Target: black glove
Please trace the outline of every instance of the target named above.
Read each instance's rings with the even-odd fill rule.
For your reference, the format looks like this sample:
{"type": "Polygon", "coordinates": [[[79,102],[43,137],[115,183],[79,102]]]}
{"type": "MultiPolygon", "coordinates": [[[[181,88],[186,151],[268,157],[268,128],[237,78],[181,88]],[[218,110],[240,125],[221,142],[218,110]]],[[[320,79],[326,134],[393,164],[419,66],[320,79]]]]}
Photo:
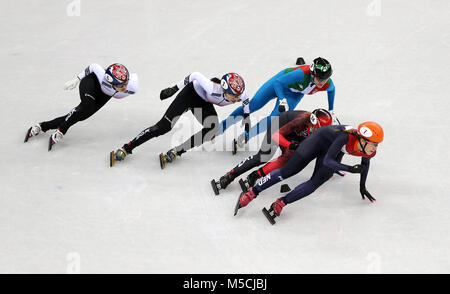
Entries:
{"type": "Polygon", "coordinates": [[[280,113],[283,112],[287,111],[289,108],[288,103],[287,105],[287,101],[285,98],[281,100],[280,101],[278,108],[278,109],[280,113]]]}
{"type": "Polygon", "coordinates": [[[372,203],[376,201],[377,200],[373,197],[371,195],[367,190],[365,186],[366,185],[360,185],[360,192],[362,196],[362,199],[365,200],[365,196],[367,196],[367,198],[368,198],[371,203],[372,201],[372,203]]]}
{"type": "Polygon", "coordinates": [[[242,122],[244,126],[245,134],[246,135],[244,140],[245,140],[246,145],[248,142],[249,136],[248,136],[250,132],[251,126],[250,114],[246,113],[244,113],[244,118],[242,122]]]}
{"type": "Polygon", "coordinates": [[[289,150],[295,150],[299,147],[300,143],[295,141],[291,142],[289,146],[289,150]]]}
{"type": "Polygon", "coordinates": [[[179,89],[177,85],[173,86],[175,87],[170,87],[162,90],[160,94],[160,99],[163,100],[168,98],[175,94],[179,89]]]}
{"type": "Polygon", "coordinates": [[[361,172],[363,168],[363,166],[359,164],[357,164],[355,165],[350,167],[349,172],[352,173],[361,173],[361,172]]]}

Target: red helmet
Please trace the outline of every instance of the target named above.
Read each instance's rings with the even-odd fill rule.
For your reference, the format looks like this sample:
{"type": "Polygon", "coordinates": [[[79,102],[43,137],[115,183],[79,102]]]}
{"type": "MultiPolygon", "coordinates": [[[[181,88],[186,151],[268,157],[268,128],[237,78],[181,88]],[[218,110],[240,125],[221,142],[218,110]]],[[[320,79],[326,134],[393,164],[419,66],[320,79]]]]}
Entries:
{"type": "Polygon", "coordinates": [[[327,110],[319,108],[320,109],[316,109],[311,113],[310,118],[310,122],[313,127],[317,129],[318,128],[325,126],[331,125],[333,120],[332,115],[327,110]]]}

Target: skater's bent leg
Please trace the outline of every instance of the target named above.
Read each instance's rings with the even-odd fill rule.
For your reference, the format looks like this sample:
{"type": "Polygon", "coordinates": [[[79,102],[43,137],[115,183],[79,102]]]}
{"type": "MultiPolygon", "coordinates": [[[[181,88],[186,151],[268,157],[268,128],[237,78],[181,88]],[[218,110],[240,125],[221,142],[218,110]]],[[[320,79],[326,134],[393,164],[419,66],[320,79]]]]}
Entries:
{"type": "Polygon", "coordinates": [[[293,156],[288,162],[287,164],[282,167],[271,172],[262,178],[257,183],[253,188],[253,192],[257,195],[262,191],[281,181],[286,179],[296,174],[306,167],[312,159],[306,158],[301,157],[303,156],[293,156]]]}
{"type": "Polygon", "coordinates": [[[201,145],[206,142],[211,141],[218,132],[219,126],[218,128],[218,123],[214,126],[210,127],[206,127],[196,133],[183,143],[175,148],[175,151],[176,149],[178,155],[180,155],[193,148],[201,145]]]}
{"type": "Polygon", "coordinates": [[[286,98],[288,105],[290,111],[295,110],[296,107],[300,101],[303,97],[305,95],[301,94],[293,93],[291,94],[286,96],[286,98]]]}
{"type": "Polygon", "coordinates": [[[180,116],[191,107],[193,102],[198,96],[196,93],[192,84],[190,84],[183,89],[175,98],[170,105],[161,119],[154,125],[145,129],[137,135],[134,139],[127,143],[123,145],[123,147],[127,153],[131,154],[133,149],[137,147],[151,139],[165,134],[169,132],[173,127],[176,123],[180,116]]]}
{"type": "Polygon", "coordinates": [[[278,109],[279,103],[280,101],[277,99],[275,106],[271,114],[258,122],[257,124],[252,127],[249,133],[249,139],[254,137],[265,131],[269,129],[273,119],[279,115],[280,113],[278,109]]]}
{"type": "Polygon", "coordinates": [[[218,117],[213,105],[202,101],[199,104],[200,107],[195,108],[191,110],[194,115],[199,122],[203,124],[203,129],[198,132],[182,144],[176,147],[177,154],[180,155],[190,149],[201,145],[206,142],[210,141],[218,134],[219,126],[218,117]]]}
{"type": "Polygon", "coordinates": [[[331,178],[334,172],[333,170],[323,165],[316,170],[315,168],[314,176],[309,180],[299,185],[292,191],[282,198],[285,203],[288,204],[294,202],[307,196],[314,192],[320,186],[331,178]]]}
{"type": "MultiPolygon", "coordinates": [[[[253,113],[257,111],[267,104],[268,102],[276,96],[273,86],[271,81],[267,81],[261,88],[260,87],[254,96],[250,99],[249,106],[250,113],[253,113]]],[[[222,121],[221,126],[223,129],[223,131],[240,120],[241,120],[244,114],[242,105],[239,107],[226,119],[230,121],[226,123],[226,120],[222,121]]]]}
{"type": "Polygon", "coordinates": [[[229,172],[231,175],[233,179],[258,166],[261,165],[261,155],[262,154],[258,153],[257,154],[249,156],[242,161],[229,172]]]}
{"type": "Polygon", "coordinates": [[[41,128],[42,131],[45,132],[49,130],[56,129],[63,123],[67,115],[65,115],[54,119],[50,121],[41,122],[40,124],[41,128]]]}
{"type": "Polygon", "coordinates": [[[145,129],[141,132],[132,140],[128,143],[124,144],[123,148],[125,149],[128,154],[131,154],[133,149],[139,146],[152,138],[160,136],[169,132],[172,128],[172,123],[164,116],[159,122],[154,125],[145,129]]]}
{"type": "Polygon", "coordinates": [[[269,162],[261,168],[263,176],[264,175],[265,175],[276,169],[283,167],[289,160],[291,157],[293,153],[293,151],[291,150],[285,150],[279,157],[269,162]]]}
{"type": "Polygon", "coordinates": [[[87,100],[83,101],[77,106],[70,111],[67,115],[59,117],[51,121],[43,122],[41,123],[41,127],[44,132],[50,129],[58,129],[64,134],[66,134],[67,130],[73,125],[80,121],[85,120],[97,111],[96,105],[94,100],[87,100]]]}
{"type": "Polygon", "coordinates": [[[252,189],[254,194],[257,195],[266,189],[267,189],[273,185],[285,179],[281,176],[281,169],[276,169],[258,180],[255,185],[252,189]]]}

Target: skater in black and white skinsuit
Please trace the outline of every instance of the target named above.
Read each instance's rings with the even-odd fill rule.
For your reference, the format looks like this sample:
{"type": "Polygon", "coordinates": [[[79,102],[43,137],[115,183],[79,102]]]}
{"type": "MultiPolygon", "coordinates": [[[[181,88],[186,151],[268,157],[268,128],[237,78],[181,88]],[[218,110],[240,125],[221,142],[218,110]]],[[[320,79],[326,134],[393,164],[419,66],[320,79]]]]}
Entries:
{"type": "Polygon", "coordinates": [[[115,152],[111,152],[111,166],[117,161],[123,160],[127,154],[131,154],[134,148],[155,137],[168,133],[176,123],[179,117],[190,109],[198,121],[203,125],[203,129],[197,133],[180,145],[170,150],[165,154],[160,154],[161,169],[165,167],[166,163],[171,162],[178,156],[190,149],[213,139],[217,133],[219,125],[218,120],[217,113],[213,105],[223,106],[235,103],[241,100],[244,107],[246,128],[249,128],[249,96],[245,88],[245,83],[241,76],[235,73],[229,73],[224,75],[220,81],[218,78],[208,79],[202,73],[194,72],[172,87],[162,90],[160,96],[161,100],[169,98],[181,89],[180,93],[176,97],[160,120],[154,125],[144,130],[132,140],[124,145],[115,152]]]}
{"type": "Polygon", "coordinates": [[[97,64],[93,63],[76,77],[66,83],[64,89],[71,90],[75,88],[80,81],[79,91],[81,102],[67,114],[49,121],[44,121],[29,128],[24,141],[27,142],[29,138],[51,129],[56,129],[49,139],[49,152],[52,146],[61,140],[71,126],[90,117],[107,103],[112,97],[119,99],[135,94],[138,89],[138,79],[137,74],[129,74],[128,69],[121,64],[116,63],[108,66],[106,70],[97,64]]]}

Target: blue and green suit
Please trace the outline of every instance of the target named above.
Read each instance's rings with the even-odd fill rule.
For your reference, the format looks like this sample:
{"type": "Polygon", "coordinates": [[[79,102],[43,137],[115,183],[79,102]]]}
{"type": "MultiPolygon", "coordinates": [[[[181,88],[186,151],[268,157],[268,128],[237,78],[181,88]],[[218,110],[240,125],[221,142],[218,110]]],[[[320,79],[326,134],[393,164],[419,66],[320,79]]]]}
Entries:
{"type": "MultiPolygon", "coordinates": [[[[330,77],[325,84],[320,89],[315,85],[312,78],[309,65],[300,65],[302,66],[291,67],[281,71],[270,79],[260,87],[249,103],[250,114],[260,109],[270,101],[275,98],[277,99],[274,109],[269,116],[263,119],[251,128],[250,132],[246,135],[249,139],[265,131],[273,117],[280,115],[278,107],[281,100],[285,98],[290,110],[294,110],[304,95],[310,95],[320,91],[327,91],[328,97],[328,109],[333,111],[335,92],[335,87],[330,77]]],[[[241,106],[229,115],[229,117],[221,122],[220,135],[229,127],[244,117],[243,107],[241,106]]]]}

